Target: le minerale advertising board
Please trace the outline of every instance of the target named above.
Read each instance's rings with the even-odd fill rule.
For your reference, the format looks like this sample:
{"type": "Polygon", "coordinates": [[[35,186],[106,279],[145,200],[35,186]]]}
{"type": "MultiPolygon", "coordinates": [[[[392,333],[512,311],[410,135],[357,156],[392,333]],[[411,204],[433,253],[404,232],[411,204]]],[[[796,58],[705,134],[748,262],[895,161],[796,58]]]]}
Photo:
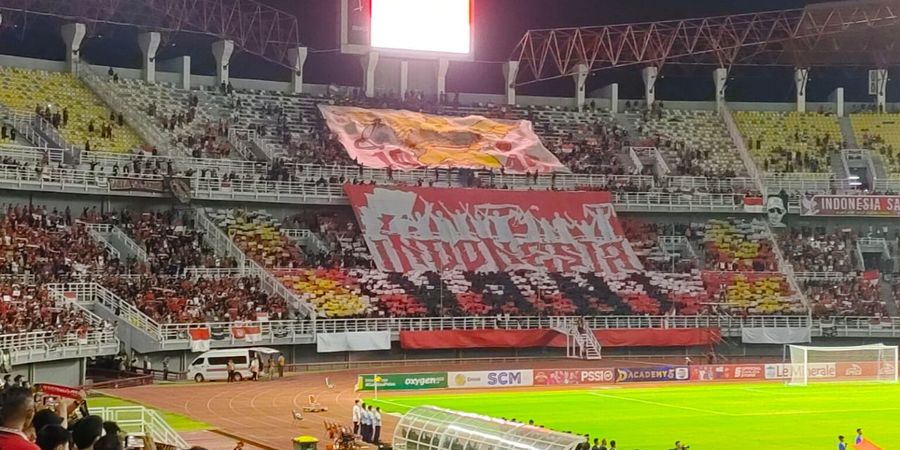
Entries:
{"type": "Polygon", "coordinates": [[[426,373],[408,373],[386,374],[370,374],[358,375],[356,391],[371,391],[375,389],[377,383],[378,390],[414,390],[448,388],[448,372],[428,372],[426,373]]]}

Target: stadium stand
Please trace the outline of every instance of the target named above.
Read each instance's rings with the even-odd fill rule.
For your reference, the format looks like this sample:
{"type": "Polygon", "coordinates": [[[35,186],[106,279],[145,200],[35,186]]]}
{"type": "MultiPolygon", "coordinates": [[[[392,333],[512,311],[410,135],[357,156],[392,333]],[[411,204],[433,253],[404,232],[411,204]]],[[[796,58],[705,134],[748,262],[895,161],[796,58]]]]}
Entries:
{"type": "Polygon", "coordinates": [[[737,176],[746,175],[746,169],[741,161],[721,118],[715,111],[694,111],[671,109],[657,106],[651,110],[643,110],[637,122],[639,131],[645,136],[653,141],[655,147],[659,148],[673,173],[679,175],[732,178],[737,176]]]}
{"type": "Polygon", "coordinates": [[[750,151],[760,168],[766,172],[803,172],[826,173],[831,171],[830,159],[831,155],[842,148],[843,139],[839,125],[835,116],[819,113],[736,111],[734,117],[750,151]]]}
{"type": "Polygon", "coordinates": [[[216,322],[225,322],[249,320],[259,320],[263,317],[274,320],[288,318],[288,309],[283,299],[266,293],[260,288],[259,280],[251,277],[192,278],[169,276],[140,276],[138,277],[108,277],[101,283],[125,300],[135,305],[146,315],[159,323],[216,322]]]}
{"type": "Polygon", "coordinates": [[[780,234],[780,244],[785,256],[793,266],[795,272],[838,272],[847,273],[857,269],[854,259],[855,237],[852,233],[838,232],[826,233],[822,230],[816,231],[808,228],[802,229],[792,228],[786,233],[780,234]]]}
{"type": "Polygon", "coordinates": [[[892,113],[857,113],[849,115],[857,141],[863,148],[875,150],[881,155],[886,169],[893,173],[900,172],[900,133],[900,114],[892,113]]]}
{"type": "Polygon", "coordinates": [[[159,132],[170,136],[170,144],[184,154],[195,157],[208,157],[213,158],[234,157],[227,135],[232,113],[229,99],[216,93],[199,90],[183,90],[166,83],[153,84],[138,80],[126,79],[111,80],[101,79],[102,84],[126,104],[136,109],[146,116],[148,122],[159,132]]]}
{"type": "Polygon", "coordinates": [[[70,74],[66,74],[17,68],[0,67],[0,102],[12,109],[24,113],[34,113],[42,116],[59,128],[68,143],[83,148],[87,146],[93,151],[103,151],[125,153],[132,151],[141,146],[141,140],[119,117],[70,74]]]}

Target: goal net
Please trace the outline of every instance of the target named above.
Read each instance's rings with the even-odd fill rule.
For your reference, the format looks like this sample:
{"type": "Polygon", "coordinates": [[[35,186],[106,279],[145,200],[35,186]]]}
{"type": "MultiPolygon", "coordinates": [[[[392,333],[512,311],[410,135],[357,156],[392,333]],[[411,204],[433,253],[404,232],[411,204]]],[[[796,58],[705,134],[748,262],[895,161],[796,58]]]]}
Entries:
{"type": "Polygon", "coordinates": [[[863,381],[896,383],[898,379],[898,347],[881,344],[837,347],[822,347],[790,345],[790,363],[781,369],[790,372],[786,378],[788,384],[802,386],[815,382],[846,381],[863,381]]]}

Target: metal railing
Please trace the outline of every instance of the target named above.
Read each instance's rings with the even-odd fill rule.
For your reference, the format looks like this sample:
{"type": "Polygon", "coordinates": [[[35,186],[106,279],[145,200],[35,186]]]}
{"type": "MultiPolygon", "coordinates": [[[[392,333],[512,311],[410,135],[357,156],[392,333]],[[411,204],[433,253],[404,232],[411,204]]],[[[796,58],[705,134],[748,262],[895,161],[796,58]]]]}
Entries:
{"type": "Polygon", "coordinates": [[[113,329],[97,329],[80,334],[72,333],[61,335],[55,332],[45,331],[0,335],[0,350],[8,351],[13,365],[25,364],[33,361],[106,355],[115,354],[119,345],[113,329]]]}
{"type": "Polygon", "coordinates": [[[639,192],[614,192],[614,200],[617,210],[632,211],[677,211],[681,212],[702,211],[737,212],[744,212],[743,196],[732,194],[691,193],[639,192]]]}
{"type": "Polygon", "coordinates": [[[91,408],[91,413],[99,416],[105,421],[113,421],[128,433],[139,433],[150,437],[154,443],[168,445],[180,450],[184,450],[191,447],[156,411],[142,406],[122,406],[118,407],[91,408]]]}
{"type": "Polygon", "coordinates": [[[148,255],[145,249],[124,232],[122,229],[117,226],[113,226],[111,229],[110,234],[114,236],[128,248],[140,261],[148,261],[148,255]]]}

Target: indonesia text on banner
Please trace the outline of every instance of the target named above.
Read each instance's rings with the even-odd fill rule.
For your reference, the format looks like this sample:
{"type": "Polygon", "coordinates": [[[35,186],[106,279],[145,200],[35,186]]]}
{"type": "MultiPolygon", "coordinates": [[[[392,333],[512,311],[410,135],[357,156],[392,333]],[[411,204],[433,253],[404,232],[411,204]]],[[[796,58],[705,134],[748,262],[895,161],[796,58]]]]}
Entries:
{"type": "Polygon", "coordinates": [[[331,333],[319,333],[316,335],[317,343],[317,352],[321,353],[330,352],[355,351],[388,350],[391,348],[390,331],[377,331],[375,332],[353,332],[331,333]]]}
{"type": "Polygon", "coordinates": [[[345,189],[358,218],[361,229],[378,268],[390,272],[464,270],[482,272],[521,270],[537,270],[553,272],[579,271],[613,273],[643,269],[628,240],[624,238],[609,195],[605,192],[570,192],[451,189],[404,187],[382,187],[347,184],[345,189]]]}
{"type": "Polygon", "coordinates": [[[900,195],[816,195],[809,197],[801,198],[801,215],[817,216],[900,216],[900,195]]]}
{"type": "Polygon", "coordinates": [[[530,121],[491,119],[480,116],[455,117],[434,115],[402,110],[389,110],[320,105],[320,109],[331,131],[335,133],[352,158],[363,166],[377,168],[391,168],[404,170],[427,167],[493,169],[514,173],[535,172],[564,172],[568,171],[542,143],[533,130],[530,121]]]}

